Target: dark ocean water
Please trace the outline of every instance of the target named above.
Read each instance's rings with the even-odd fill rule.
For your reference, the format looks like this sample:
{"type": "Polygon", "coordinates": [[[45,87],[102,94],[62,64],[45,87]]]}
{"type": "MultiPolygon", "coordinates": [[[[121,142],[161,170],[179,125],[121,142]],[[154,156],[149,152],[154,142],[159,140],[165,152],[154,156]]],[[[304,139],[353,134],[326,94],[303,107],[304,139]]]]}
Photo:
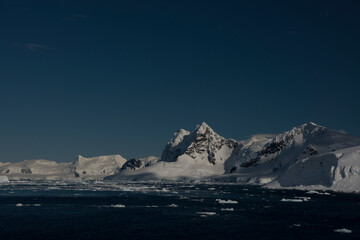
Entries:
{"type": "Polygon", "coordinates": [[[328,192],[328,195],[312,194],[305,191],[264,189],[260,187],[234,184],[148,183],[65,182],[40,181],[36,182],[14,182],[0,186],[0,240],[21,239],[143,239],[360,239],[360,195],[328,192]],[[350,229],[352,233],[337,233],[334,229],[350,229]],[[238,201],[232,204],[222,204],[219,199],[238,201]],[[283,199],[294,199],[298,202],[280,201],[283,199]]]}

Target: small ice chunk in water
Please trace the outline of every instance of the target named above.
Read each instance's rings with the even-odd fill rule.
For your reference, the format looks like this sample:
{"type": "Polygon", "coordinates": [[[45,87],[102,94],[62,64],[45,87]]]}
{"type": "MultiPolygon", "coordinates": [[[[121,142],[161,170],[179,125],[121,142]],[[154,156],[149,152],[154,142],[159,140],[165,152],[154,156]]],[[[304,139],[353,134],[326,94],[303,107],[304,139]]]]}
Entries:
{"type": "Polygon", "coordinates": [[[167,207],[178,207],[178,205],[174,204],[169,204],[171,205],[167,205],[167,207]]]}
{"type": "Polygon", "coordinates": [[[303,199],[287,199],[283,198],[282,197],[281,202],[303,202],[303,199]]]}
{"type": "Polygon", "coordinates": [[[113,204],[115,205],[110,205],[111,207],[120,208],[124,208],[127,206],[120,204],[113,204]]]}
{"type": "Polygon", "coordinates": [[[202,215],[208,215],[209,216],[216,215],[216,213],[214,212],[197,212],[197,214],[202,215]]]}
{"type": "Polygon", "coordinates": [[[335,229],[334,232],[343,233],[352,233],[352,230],[346,229],[347,228],[344,228],[340,229],[335,229]]]}
{"type": "Polygon", "coordinates": [[[320,192],[313,190],[311,190],[305,193],[310,194],[326,195],[330,195],[330,193],[326,192],[320,192]]]}
{"type": "Polygon", "coordinates": [[[312,198],[308,197],[294,197],[297,199],[302,199],[304,201],[308,201],[312,198]]]}
{"type": "Polygon", "coordinates": [[[22,203],[18,203],[17,202],[16,207],[23,207],[23,204],[22,203]]]}
{"type": "Polygon", "coordinates": [[[234,211],[234,209],[232,208],[221,208],[221,211],[234,211]]]}
{"type": "Polygon", "coordinates": [[[216,199],[217,202],[221,204],[236,204],[239,202],[235,200],[233,200],[227,199],[229,200],[216,199]]]}
{"type": "Polygon", "coordinates": [[[217,189],[213,188],[208,188],[208,190],[215,191],[217,189]]]}

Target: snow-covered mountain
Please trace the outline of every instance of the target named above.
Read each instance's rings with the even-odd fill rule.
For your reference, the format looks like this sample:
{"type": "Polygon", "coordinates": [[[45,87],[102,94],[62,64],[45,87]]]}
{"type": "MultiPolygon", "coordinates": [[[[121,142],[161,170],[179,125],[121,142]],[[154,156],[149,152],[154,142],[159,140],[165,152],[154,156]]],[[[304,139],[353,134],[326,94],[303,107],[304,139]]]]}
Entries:
{"type": "Polygon", "coordinates": [[[227,140],[216,133],[207,124],[203,122],[202,124],[197,126],[191,133],[185,130],[181,129],[176,132],[174,136],[166,146],[161,156],[161,161],[170,162],[178,161],[180,156],[184,157],[184,155],[188,156],[196,161],[202,161],[205,163],[209,163],[212,165],[219,165],[223,164],[225,160],[229,158],[234,148],[238,145],[237,141],[231,139],[227,140]]]}
{"type": "Polygon", "coordinates": [[[247,168],[269,163],[275,170],[293,163],[301,159],[311,156],[337,150],[360,145],[360,139],[355,137],[350,136],[340,131],[331,130],[310,122],[297,127],[295,127],[291,130],[278,135],[268,141],[261,142],[263,145],[256,151],[250,150],[250,152],[245,144],[242,148],[242,152],[246,152],[239,157],[236,166],[237,169],[242,168],[247,168]]]}
{"type": "Polygon", "coordinates": [[[102,179],[106,176],[113,175],[123,166],[126,161],[121,155],[99,156],[90,158],[86,158],[80,155],[79,155],[75,161],[71,165],[70,163],[70,168],[73,168],[76,177],[85,178],[91,178],[102,179]]]}
{"type": "Polygon", "coordinates": [[[176,131],[173,137],[166,146],[158,162],[147,167],[134,171],[120,172],[116,175],[106,179],[115,179],[130,178],[137,179],[142,178],[149,179],[171,179],[184,177],[199,178],[224,174],[225,172],[224,165],[226,160],[230,158],[234,150],[239,143],[233,139],[227,140],[216,133],[205,123],[200,124],[191,133],[183,129],[176,131]]]}
{"type": "Polygon", "coordinates": [[[355,191],[360,192],[360,146],[346,148],[332,152],[328,152],[314,156],[309,157],[298,161],[292,165],[282,174],[267,186],[271,187],[294,187],[308,189],[328,189],[338,191],[344,191],[348,192],[355,191]]]}
{"type": "MultiPolygon", "coordinates": [[[[266,184],[270,187],[292,187],[321,188],[336,190],[340,190],[339,185],[341,181],[341,186],[355,186],[354,181],[360,181],[360,175],[353,174],[360,162],[358,153],[360,145],[360,139],[349,135],[341,131],[331,130],[310,122],[278,135],[269,140],[262,142],[263,146],[254,151],[249,151],[245,145],[241,147],[241,152],[247,152],[247,154],[240,154],[233,169],[233,176],[237,176],[237,181],[252,183],[261,183],[266,184]],[[352,176],[351,178],[343,177],[340,182],[339,175],[335,175],[336,170],[344,173],[340,176],[352,176]],[[340,159],[346,152],[346,158],[340,159]]],[[[352,188],[353,190],[360,191],[360,184],[356,189],[352,188]]],[[[345,191],[346,187],[341,190],[345,191]]]]}
{"type": "Polygon", "coordinates": [[[73,178],[96,179],[102,179],[106,176],[115,174],[118,169],[127,161],[120,155],[101,156],[90,158],[85,158],[79,155],[75,162],[59,163],[52,161],[40,159],[41,160],[29,160],[13,163],[4,163],[0,164],[0,175],[4,175],[11,179],[56,179],[73,178]]]}
{"type": "MultiPolygon", "coordinates": [[[[158,162],[148,166],[136,167],[136,161],[128,162],[130,168],[134,171],[122,171],[106,179],[169,179],[190,178],[194,179],[213,178],[225,179],[230,178],[241,182],[267,184],[274,187],[291,187],[303,185],[307,183],[311,185],[315,184],[331,188],[335,186],[346,186],[347,177],[340,180],[339,176],[352,176],[351,179],[360,178],[355,162],[360,162],[358,152],[360,152],[360,139],[349,135],[341,131],[331,130],[310,122],[275,136],[270,134],[254,135],[249,139],[241,141],[226,139],[217,134],[205,123],[200,124],[191,132],[181,129],[176,132],[165,148],[158,162]],[[303,178],[304,170],[308,176],[312,171],[318,178],[309,179],[303,178]],[[339,155],[348,157],[342,158],[340,165],[339,155]],[[343,173],[335,176],[334,171],[343,173]],[[345,169],[340,171],[339,166],[345,169]]],[[[360,191],[360,184],[357,190],[360,191]]]]}
{"type": "Polygon", "coordinates": [[[0,165],[0,175],[4,175],[11,179],[49,179],[68,178],[75,177],[73,169],[69,167],[69,163],[58,163],[54,161],[39,159],[37,160],[25,160],[20,162],[12,163],[5,163],[0,165]]]}
{"type": "Polygon", "coordinates": [[[313,123],[309,122],[278,135],[263,134],[255,135],[248,139],[240,141],[226,139],[215,132],[205,123],[200,124],[191,132],[181,129],[177,131],[165,147],[160,158],[152,157],[126,160],[119,155],[103,156],[88,158],[80,156],[72,163],[58,163],[46,160],[27,160],[16,163],[0,163],[0,175],[5,175],[12,179],[52,179],[67,178],[104,179],[111,180],[124,179],[129,180],[160,179],[173,180],[185,178],[211,180],[220,180],[265,184],[269,187],[287,188],[287,187],[342,190],[347,191],[360,191],[360,139],[349,135],[341,131],[331,130],[313,123]]]}

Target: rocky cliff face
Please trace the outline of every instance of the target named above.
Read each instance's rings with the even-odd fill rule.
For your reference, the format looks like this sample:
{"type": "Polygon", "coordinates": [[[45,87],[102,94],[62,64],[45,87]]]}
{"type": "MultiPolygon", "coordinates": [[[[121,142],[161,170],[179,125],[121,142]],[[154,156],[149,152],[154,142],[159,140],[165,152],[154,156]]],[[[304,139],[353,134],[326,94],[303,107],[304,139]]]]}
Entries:
{"type": "Polygon", "coordinates": [[[137,159],[133,158],[128,160],[121,168],[119,172],[123,171],[130,170],[134,171],[140,169],[150,166],[156,163],[159,159],[160,158],[153,156],[149,156],[151,157],[137,159]]]}

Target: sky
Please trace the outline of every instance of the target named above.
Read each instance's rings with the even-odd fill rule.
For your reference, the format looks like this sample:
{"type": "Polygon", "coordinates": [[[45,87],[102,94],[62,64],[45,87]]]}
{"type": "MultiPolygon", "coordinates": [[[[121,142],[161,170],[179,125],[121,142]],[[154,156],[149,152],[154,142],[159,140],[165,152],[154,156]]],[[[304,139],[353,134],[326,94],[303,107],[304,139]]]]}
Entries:
{"type": "Polygon", "coordinates": [[[191,130],[204,121],[223,137],[241,140],[258,133],[280,133],[309,121],[334,129],[344,130],[352,135],[360,137],[360,26],[359,1],[299,1],[190,1],[186,0],[176,1],[101,1],[1,0],[0,8],[0,162],[14,162],[26,159],[48,159],[62,162],[74,160],[78,154],[88,157],[100,155],[120,154],[126,158],[159,155],[176,130],[180,128],[191,130]]]}

